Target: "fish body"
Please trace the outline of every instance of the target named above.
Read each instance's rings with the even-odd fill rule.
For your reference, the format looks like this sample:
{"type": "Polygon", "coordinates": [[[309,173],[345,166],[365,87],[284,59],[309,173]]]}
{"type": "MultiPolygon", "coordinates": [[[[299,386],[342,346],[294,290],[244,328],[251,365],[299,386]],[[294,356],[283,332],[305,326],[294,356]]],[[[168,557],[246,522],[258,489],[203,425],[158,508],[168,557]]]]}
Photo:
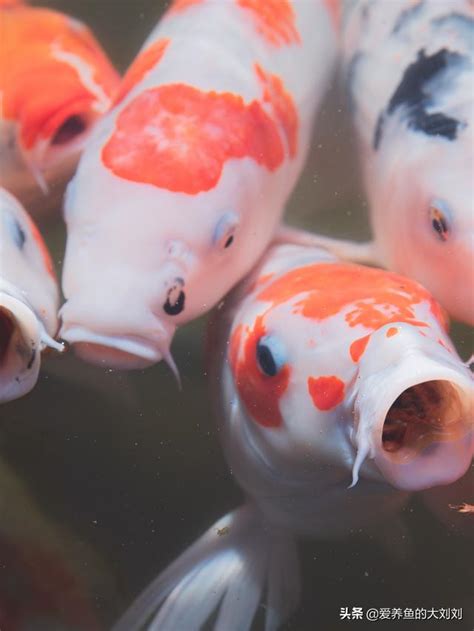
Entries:
{"type": "Polygon", "coordinates": [[[247,504],[221,519],[153,582],[120,621],[114,631],[139,629],[148,621],[152,629],[198,629],[217,608],[216,629],[249,629],[261,598],[266,598],[266,630],[278,628],[298,602],[298,574],[294,538],[301,535],[321,538],[347,536],[350,530],[395,514],[411,492],[453,482],[463,475],[472,461],[474,385],[470,370],[462,363],[448,337],[443,310],[421,285],[397,274],[341,262],[321,249],[285,245],[271,248],[249,278],[235,290],[218,311],[211,332],[211,377],[215,385],[219,430],[230,470],[247,495],[247,504]]]}
{"type": "Polygon", "coordinates": [[[36,226],[19,202],[5,190],[0,189],[0,402],[4,402],[24,395],[34,387],[38,377],[41,351],[48,346],[62,351],[62,346],[52,339],[58,328],[57,312],[59,304],[59,291],[52,261],[45,244],[36,226]]]}
{"type": "Polygon", "coordinates": [[[417,280],[429,289],[440,303],[457,319],[474,324],[474,177],[474,9],[470,0],[403,0],[399,2],[362,1],[347,4],[343,27],[343,54],[347,88],[360,141],[361,155],[375,239],[376,259],[387,267],[417,280]]]}
{"type": "Polygon", "coordinates": [[[49,184],[72,172],[81,149],[97,119],[107,111],[119,81],[119,77],[88,28],[77,20],[50,9],[29,6],[23,2],[1,1],[0,6],[0,26],[2,41],[0,48],[0,185],[19,197],[27,199],[40,189],[46,192],[49,184]]]}
{"type": "Polygon", "coordinates": [[[324,2],[237,0],[226,2],[200,0],[193,2],[175,2],[151,34],[125,76],[113,110],[102,120],[82,156],[77,173],[68,188],[65,209],[68,234],[63,280],[66,302],[62,310],[62,335],[85,360],[121,368],[140,368],[169,357],[169,347],[175,328],[205,313],[252,267],[276,231],[286,201],[302,167],[308,147],[313,116],[325,90],[336,57],[335,26],[324,2]]]}

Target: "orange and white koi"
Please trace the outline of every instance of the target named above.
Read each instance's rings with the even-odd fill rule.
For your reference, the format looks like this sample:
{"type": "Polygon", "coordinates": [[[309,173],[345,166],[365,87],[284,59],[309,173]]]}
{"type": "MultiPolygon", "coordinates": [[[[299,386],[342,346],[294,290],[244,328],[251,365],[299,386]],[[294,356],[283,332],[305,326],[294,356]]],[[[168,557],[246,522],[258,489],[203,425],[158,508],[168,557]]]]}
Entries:
{"type": "Polygon", "coordinates": [[[59,299],[59,292],[51,258],[44,242],[36,226],[18,201],[10,194],[0,188],[0,403],[20,397],[32,389],[37,381],[40,365],[40,353],[46,346],[61,351],[63,346],[52,339],[58,328],[57,314],[59,299]]]}
{"type": "Polygon", "coordinates": [[[0,31],[2,35],[0,50],[0,184],[19,197],[39,187],[45,192],[49,181],[71,173],[84,143],[97,119],[107,111],[118,85],[119,77],[88,28],[77,20],[50,9],[29,6],[18,0],[0,0],[0,31]]]}
{"type": "Polygon", "coordinates": [[[247,495],[246,505],[222,518],[167,569],[144,592],[113,630],[134,631],[149,623],[152,629],[183,629],[197,631],[216,612],[215,629],[250,629],[261,598],[265,598],[265,630],[275,630],[287,617],[298,602],[298,578],[295,537],[299,535],[321,537],[339,536],[398,510],[411,492],[450,483],[461,477],[469,467],[473,453],[474,382],[471,373],[458,356],[446,332],[446,321],[442,309],[420,284],[393,273],[341,262],[323,250],[289,245],[271,248],[250,278],[235,291],[216,314],[211,345],[212,379],[221,388],[216,394],[220,434],[231,471],[247,495]]]}
{"type": "Polygon", "coordinates": [[[351,4],[345,16],[343,31],[345,65],[348,89],[361,142],[361,151],[374,234],[373,259],[387,267],[416,279],[425,285],[455,318],[474,325],[474,177],[474,6],[471,0],[401,0],[397,2],[376,2],[364,0],[351,4]]]}
{"type": "Polygon", "coordinates": [[[61,311],[63,336],[85,360],[120,368],[138,368],[164,359],[172,364],[169,348],[175,329],[209,310],[254,264],[276,232],[287,199],[300,172],[308,147],[313,116],[327,85],[336,55],[336,37],[331,15],[323,1],[289,0],[178,0],[150,36],[124,78],[114,109],[102,120],[82,156],[76,176],[68,187],[65,210],[68,233],[63,280],[66,302],[61,311]]]}

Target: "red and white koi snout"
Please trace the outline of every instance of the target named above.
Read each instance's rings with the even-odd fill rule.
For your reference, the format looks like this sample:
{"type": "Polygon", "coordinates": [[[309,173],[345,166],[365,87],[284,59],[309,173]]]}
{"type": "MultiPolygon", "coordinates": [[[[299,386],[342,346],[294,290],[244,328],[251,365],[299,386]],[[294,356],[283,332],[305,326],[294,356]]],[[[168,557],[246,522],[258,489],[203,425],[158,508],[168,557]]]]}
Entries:
{"type": "Polygon", "coordinates": [[[470,465],[474,451],[473,411],[474,407],[474,382],[469,370],[461,362],[456,361],[448,346],[437,342],[406,324],[385,326],[373,334],[360,363],[355,404],[356,425],[353,438],[357,453],[353,469],[353,485],[357,483],[359,471],[366,458],[372,458],[383,476],[397,488],[413,491],[451,483],[462,476],[470,465]]]}

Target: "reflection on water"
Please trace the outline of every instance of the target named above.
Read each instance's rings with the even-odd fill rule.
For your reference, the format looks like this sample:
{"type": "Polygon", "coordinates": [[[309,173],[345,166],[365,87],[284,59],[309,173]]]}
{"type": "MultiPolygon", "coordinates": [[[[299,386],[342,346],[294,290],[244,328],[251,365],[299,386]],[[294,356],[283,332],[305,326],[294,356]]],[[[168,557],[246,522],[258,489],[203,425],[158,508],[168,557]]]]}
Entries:
{"type": "MultiPolygon", "coordinates": [[[[43,552],[46,565],[51,566],[55,557],[65,573],[50,583],[52,616],[27,628],[93,629],[95,619],[105,630],[145,585],[217,518],[241,503],[241,494],[225,466],[210,409],[201,343],[205,323],[201,320],[178,331],[173,350],[184,380],[181,392],[165,365],[129,374],[100,369],[80,362],[73,355],[46,359],[37,388],[25,398],[1,407],[0,442],[0,511],[0,552],[22,546],[26,539],[43,552]],[[71,574],[78,583],[75,597],[68,588],[71,574]]],[[[338,619],[340,607],[463,607],[463,622],[416,622],[416,628],[471,629],[473,625],[472,595],[473,575],[472,541],[461,530],[470,517],[450,514],[445,504],[472,499],[472,478],[464,478],[462,491],[443,489],[429,496],[430,505],[443,513],[439,521],[419,499],[411,502],[402,515],[403,523],[389,523],[385,532],[360,532],[341,542],[306,542],[301,545],[303,580],[303,604],[285,628],[295,631],[322,629],[339,630],[356,623],[338,619]]],[[[333,93],[321,113],[309,163],[290,204],[290,222],[334,235],[364,239],[368,234],[364,203],[354,171],[354,145],[340,99],[333,93]]],[[[119,68],[124,68],[163,9],[156,0],[58,0],[47,4],[82,18],[90,23],[119,68]]],[[[20,552],[10,553],[7,564],[0,557],[0,615],[14,576],[15,606],[28,613],[34,600],[35,582],[26,579],[20,552]]],[[[60,218],[54,217],[45,222],[46,235],[57,262],[61,262],[64,232],[60,218]]],[[[473,330],[456,324],[453,335],[462,356],[467,357],[473,349],[473,330]]]]}

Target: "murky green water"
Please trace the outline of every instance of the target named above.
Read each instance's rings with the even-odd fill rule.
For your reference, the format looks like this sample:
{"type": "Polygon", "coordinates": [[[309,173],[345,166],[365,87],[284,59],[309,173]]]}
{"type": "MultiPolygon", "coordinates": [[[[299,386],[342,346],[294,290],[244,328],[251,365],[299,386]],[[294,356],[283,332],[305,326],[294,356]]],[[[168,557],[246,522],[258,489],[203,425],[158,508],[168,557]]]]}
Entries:
{"type": "MultiPolygon", "coordinates": [[[[1,408],[0,441],[0,613],[4,598],[13,599],[20,610],[29,610],[39,585],[55,595],[50,608],[58,613],[31,622],[31,629],[75,629],[84,631],[95,628],[107,629],[142,588],[217,518],[242,502],[242,496],[225,466],[209,405],[201,341],[204,325],[202,320],[179,331],[173,350],[184,379],[181,392],[164,365],[131,374],[99,369],[81,362],[72,355],[47,359],[37,387],[29,396],[1,408]]],[[[403,514],[404,532],[391,523],[384,534],[385,547],[365,531],[343,542],[306,542],[301,545],[303,603],[286,628],[295,631],[333,631],[351,628],[371,628],[368,621],[340,621],[340,607],[463,607],[463,621],[447,621],[375,623],[374,628],[473,629],[473,539],[437,520],[419,500],[412,501],[403,514]]],[[[336,90],[329,98],[321,114],[308,165],[291,201],[288,217],[291,223],[337,236],[363,239],[369,235],[364,202],[357,180],[353,139],[336,90]]],[[[92,26],[120,69],[125,68],[162,11],[163,3],[153,0],[60,0],[44,3],[86,20],[92,26]]],[[[64,232],[59,216],[45,223],[46,235],[59,265],[62,257],[64,232]]],[[[454,326],[454,335],[461,354],[466,357],[473,351],[473,332],[468,327],[454,326]]],[[[460,490],[448,489],[441,504],[472,499],[473,485],[466,477],[460,490]]],[[[466,525],[470,517],[451,515],[448,521],[466,525]]]]}

